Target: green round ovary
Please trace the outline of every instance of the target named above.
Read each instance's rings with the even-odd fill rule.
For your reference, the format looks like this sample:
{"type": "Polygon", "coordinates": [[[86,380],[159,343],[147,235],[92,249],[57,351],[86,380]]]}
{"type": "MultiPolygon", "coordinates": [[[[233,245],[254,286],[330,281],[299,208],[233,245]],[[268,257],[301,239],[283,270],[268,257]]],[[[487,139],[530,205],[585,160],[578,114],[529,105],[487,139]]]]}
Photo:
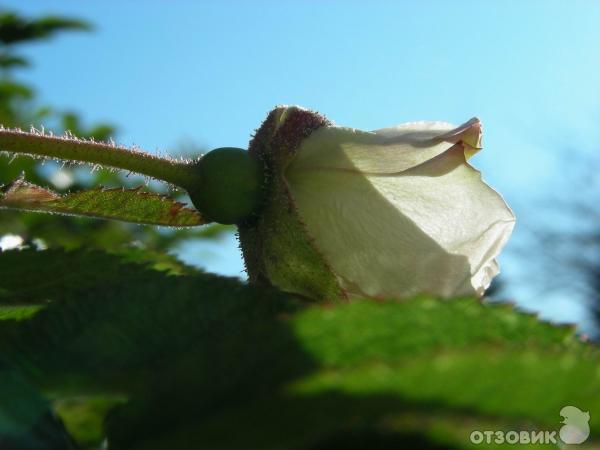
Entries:
{"type": "Polygon", "coordinates": [[[199,182],[187,190],[194,205],[207,220],[225,224],[236,224],[248,219],[260,207],[263,184],[263,170],[261,164],[249,155],[247,151],[237,148],[226,147],[213,150],[205,155],[197,162],[198,178],[199,182]]]}

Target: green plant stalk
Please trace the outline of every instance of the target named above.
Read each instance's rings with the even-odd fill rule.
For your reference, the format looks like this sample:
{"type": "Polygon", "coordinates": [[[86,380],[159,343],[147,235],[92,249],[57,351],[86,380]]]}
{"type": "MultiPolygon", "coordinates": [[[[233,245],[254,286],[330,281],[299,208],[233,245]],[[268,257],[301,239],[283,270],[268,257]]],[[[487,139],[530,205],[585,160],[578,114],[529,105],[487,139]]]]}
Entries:
{"type": "Polygon", "coordinates": [[[199,175],[192,162],[176,160],[155,156],[145,152],[130,149],[112,144],[80,139],[70,136],[52,136],[37,132],[27,132],[11,129],[0,129],[0,151],[36,157],[72,161],[76,161],[125,170],[141,174],[176,185],[187,190],[199,185],[199,175]]]}

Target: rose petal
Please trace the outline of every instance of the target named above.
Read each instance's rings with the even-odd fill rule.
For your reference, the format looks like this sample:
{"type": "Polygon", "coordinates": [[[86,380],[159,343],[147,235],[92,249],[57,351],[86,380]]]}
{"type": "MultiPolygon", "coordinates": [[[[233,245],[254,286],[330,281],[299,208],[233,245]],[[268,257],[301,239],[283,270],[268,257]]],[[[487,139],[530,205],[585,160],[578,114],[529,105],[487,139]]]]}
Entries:
{"type": "Polygon", "coordinates": [[[444,122],[415,122],[369,132],[343,127],[324,127],[313,132],[302,144],[294,161],[295,170],[328,170],[356,171],[373,174],[389,174],[401,172],[425,162],[445,152],[457,143],[462,146],[468,158],[480,148],[481,134],[481,123],[475,118],[458,127],[444,122]]]}
{"type": "MultiPolygon", "coordinates": [[[[482,294],[498,270],[494,260],[507,240],[514,225],[514,216],[500,195],[483,182],[480,173],[467,164],[464,143],[451,144],[428,137],[429,147],[421,144],[417,147],[415,135],[406,128],[398,129],[396,138],[404,142],[388,145],[375,145],[382,136],[353,131],[359,140],[348,138],[340,145],[324,133],[307,146],[303,143],[287,171],[287,180],[301,217],[319,249],[338,277],[344,289],[351,295],[381,298],[386,297],[406,298],[422,292],[447,297],[476,293],[482,294]],[[413,141],[406,145],[407,136],[413,141]],[[424,155],[417,156],[417,148],[424,155]],[[317,153],[316,142],[321,145],[317,153]]],[[[471,126],[453,133],[446,130],[441,135],[448,139],[473,132],[471,126]]],[[[439,125],[430,129],[428,133],[442,131],[439,125]]],[[[381,135],[390,136],[390,131],[380,131],[381,135]]],[[[333,129],[339,139],[340,129],[333,129]]]]}

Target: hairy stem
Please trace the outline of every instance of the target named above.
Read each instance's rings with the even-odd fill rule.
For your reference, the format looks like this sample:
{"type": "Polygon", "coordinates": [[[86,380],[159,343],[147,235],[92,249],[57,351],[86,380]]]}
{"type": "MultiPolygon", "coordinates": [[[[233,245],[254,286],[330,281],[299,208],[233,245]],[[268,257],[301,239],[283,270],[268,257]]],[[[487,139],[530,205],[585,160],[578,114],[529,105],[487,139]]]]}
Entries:
{"type": "Polygon", "coordinates": [[[165,181],[189,190],[198,184],[199,179],[198,172],[192,162],[179,161],[155,156],[145,152],[128,149],[117,145],[80,139],[70,136],[58,137],[35,132],[26,133],[20,130],[8,129],[0,129],[0,151],[37,157],[56,159],[71,161],[77,161],[126,170],[149,176],[156,179],[165,181]]]}

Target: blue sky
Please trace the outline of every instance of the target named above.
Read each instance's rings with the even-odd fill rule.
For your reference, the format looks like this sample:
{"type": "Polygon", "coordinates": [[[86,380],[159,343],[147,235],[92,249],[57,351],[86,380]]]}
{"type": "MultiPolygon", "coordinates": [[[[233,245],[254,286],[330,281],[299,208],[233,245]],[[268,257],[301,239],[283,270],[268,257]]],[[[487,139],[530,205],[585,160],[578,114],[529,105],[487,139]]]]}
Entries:
{"type": "MultiPolygon", "coordinates": [[[[124,144],[136,144],[148,150],[170,151],[189,141],[209,149],[221,146],[246,147],[250,135],[274,104],[299,104],[322,112],[339,124],[364,129],[374,129],[414,120],[442,120],[459,123],[477,115],[484,123],[484,150],[473,160],[488,182],[503,194],[520,219],[513,239],[501,262],[509,280],[523,274],[523,267],[510,253],[537,220],[535,209],[539,198],[568,189],[565,173],[570,169],[558,154],[566,148],[592,152],[599,136],[600,96],[600,2],[588,1],[369,1],[174,1],[6,1],[2,5],[27,14],[60,13],[88,19],[96,26],[95,33],[73,33],[27,49],[36,65],[20,74],[38,88],[42,100],[65,109],[78,110],[88,122],[109,121],[119,125],[118,140],[124,144]]],[[[580,320],[583,309],[570,298],[558,297],[539,301],[526,284],[514,283],[513,291],[519,301],[553,319],[580,320]]],[[[187,250],[183,256],[209,262],[210,269],[235,275],[242,269],[233,239],[221,243],[187,250]]]]}

